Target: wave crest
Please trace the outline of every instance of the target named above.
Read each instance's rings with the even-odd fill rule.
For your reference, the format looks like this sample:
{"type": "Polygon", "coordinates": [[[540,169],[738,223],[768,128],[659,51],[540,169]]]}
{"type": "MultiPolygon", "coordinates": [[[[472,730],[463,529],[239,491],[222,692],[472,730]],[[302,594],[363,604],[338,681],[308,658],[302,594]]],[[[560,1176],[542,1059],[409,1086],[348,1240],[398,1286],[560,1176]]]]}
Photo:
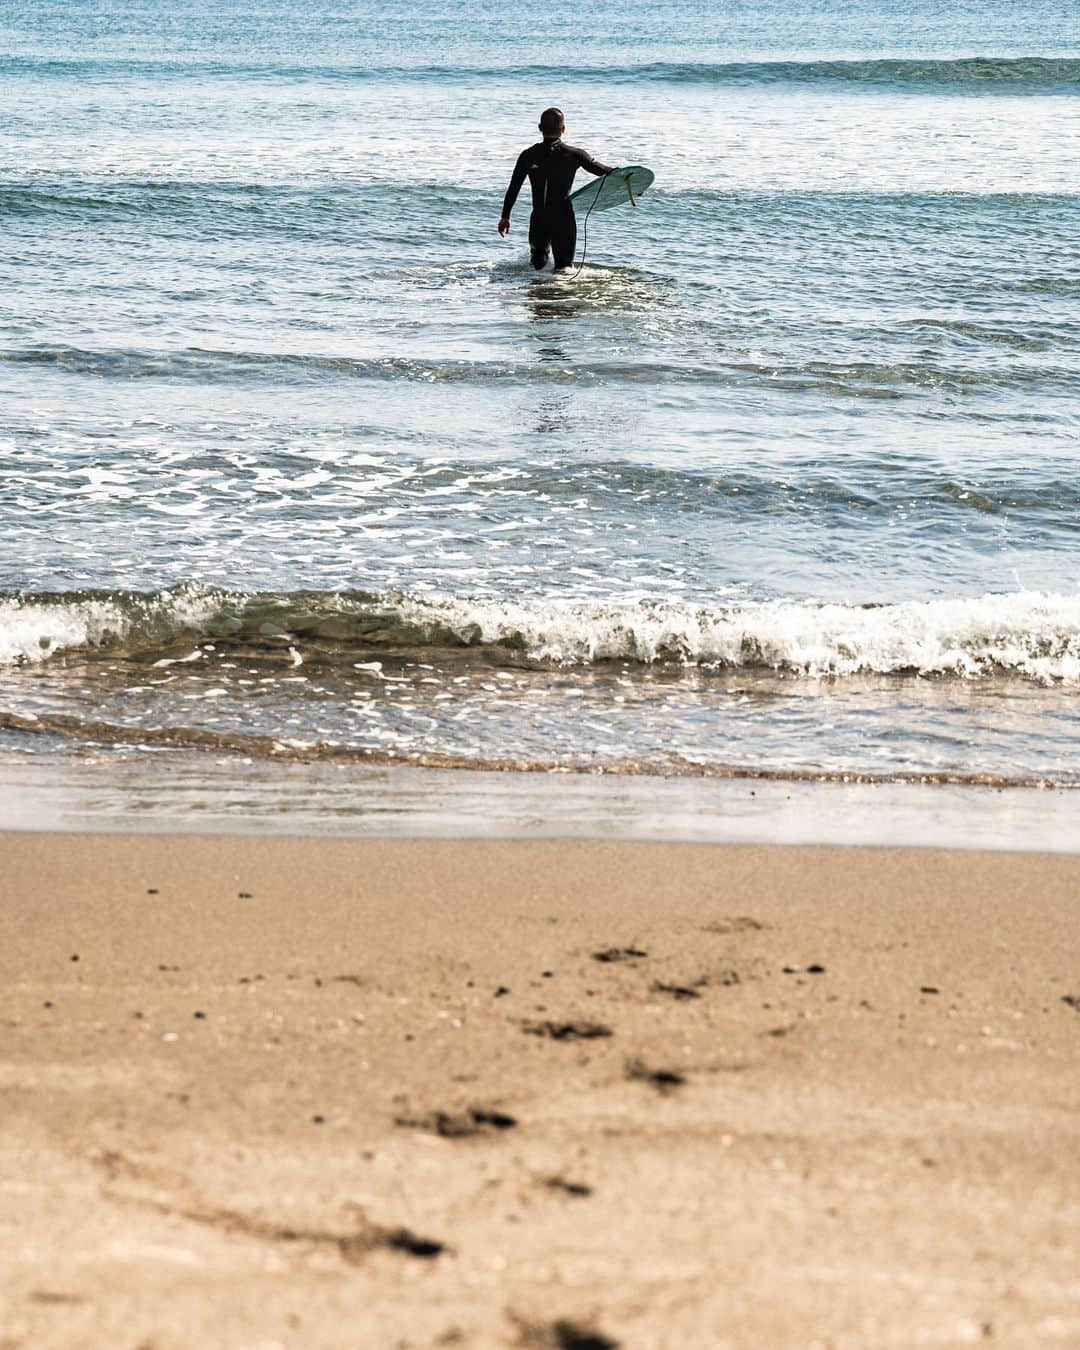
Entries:
{"type": "Polygon", "coordinates": [[[153,593],[123,592],[97,592],[0,595],[0,666],[42,661],[60,652],[110,652],[131,647],[166,645],[190,632],[199,633],[220,607],[220,594],[186,587],[153,593]]]}
{"type": "Polygon", "coordinates": [[[1029,592],[866,606],[781,600],[703,606],[683,603],[530,599],[515,602],[352,592],[237,593],[183,586],[155,593],[115,592],[0,596],[0,665],[39,662],[61,653],[150,659],[185,642],[207,641],[221,649],[290,650],[301,660],[343,662],[371,650],[426,653],[438,648],[482,654],[484,661],[573,667],[615,662],[646,666],[661,664],[702,669],[762,669],[814,678],[869,674],[913,674],[970,678],[1007,673],[1043,683],[1080,684],[1080,597],[1029,592]]]}
{"type": "Polygon", "coordinates": [[[1080,682],[1080,598],[1022,593],[1010,595],[866,606],[769,601],[710,608],[680,604],[619,606],[556,602],[539,605],[448,601],[405,602],[402,610],[419,623],[427,613],[455,632],[473,631],[483,645],[514,643],[534,658],[564,665],[616,660],[648,664],[666,661],[701,667],[762,667],[814,677],[872,673],[915,673],[971,677],[1007,670],[1041,681],[1080,682]]]}

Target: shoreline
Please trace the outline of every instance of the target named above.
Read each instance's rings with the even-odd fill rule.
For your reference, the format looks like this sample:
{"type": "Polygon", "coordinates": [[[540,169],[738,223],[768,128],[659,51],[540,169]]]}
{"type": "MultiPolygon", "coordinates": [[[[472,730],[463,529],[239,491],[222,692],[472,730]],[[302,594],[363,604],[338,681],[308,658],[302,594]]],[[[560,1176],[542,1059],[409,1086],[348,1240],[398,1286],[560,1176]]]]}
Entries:
{"type": "Polygon", "coordinates": [[[0,1197],[9,1237],[0,1290],[0,1340],[14,1347],[125,1343],[161,1346],[570,1345],[1067,1344],[1080,1337],[1080,1219],[1068,1199],[1080,1179],[1080,925],[1080,856],[924,849],[767,847],[568,840],[343,839],[2,833],[0,859],[9,942],[0,949],[5,1098],[0,1197]]]}
{"type": "Polygon", "coordinates": [[[526,774],[428,769],[412,765],[370,766],[262,762],[190,751],[109,753],[92,756],[41,756],[30,742],[25,753],[0,756],[0,830],[146,834],[165,833],[361,838],[553,838],[730,844],[925,847],[1080,853],[1080,814],[1073,791],[934,785],[778,782],[587,774],[526,774]]]}

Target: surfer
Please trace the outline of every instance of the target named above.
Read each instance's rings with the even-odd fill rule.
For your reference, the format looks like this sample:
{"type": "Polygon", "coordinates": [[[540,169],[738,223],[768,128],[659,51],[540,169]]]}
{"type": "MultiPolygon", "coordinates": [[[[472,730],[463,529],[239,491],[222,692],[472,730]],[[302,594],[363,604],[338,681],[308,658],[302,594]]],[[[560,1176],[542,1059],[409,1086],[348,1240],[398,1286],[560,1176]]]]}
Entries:
{"type": "Polygon", "coordinates": [[[611,172],[611,168],[598,162],[584,150],[568,145],[561,139],[566,126],[562,111],[552,106],[540,114],[539,129],[544,139],[519,154],[504,200],[498,231],[504,238],[510,230],[510,215],[524,180],[528,175],[532,193],[532,209],[529,226],[529,241],[532,266],[539,271],[547,264],[550,250],[554,258],[554,270],[559,271],[572,266],[576,245],[576,221],[573,207],[569,199],[574,177],[579,167],[597,176],[611,172]]]}

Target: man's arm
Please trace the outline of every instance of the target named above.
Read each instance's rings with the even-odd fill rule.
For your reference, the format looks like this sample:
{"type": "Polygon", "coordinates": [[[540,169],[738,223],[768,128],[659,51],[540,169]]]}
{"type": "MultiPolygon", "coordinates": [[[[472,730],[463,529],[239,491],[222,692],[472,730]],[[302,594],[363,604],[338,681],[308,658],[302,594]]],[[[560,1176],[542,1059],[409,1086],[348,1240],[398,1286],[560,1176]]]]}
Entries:
{"type": "Polygon", "coordinates": [[[605,165],[596,160],[586,150],[578,149],[577,154],[579,166],[591,173],[598,176],[606,174],[612,171],[612,166],[605,165]]]}
{"type": "Polygon", "coordinates": [[[528,150],[518,156],[503,203],[502,212],[498,227],[499,234],[504,236],[508,233],[510,226],[510,215],[527,173],[528,150]]]}

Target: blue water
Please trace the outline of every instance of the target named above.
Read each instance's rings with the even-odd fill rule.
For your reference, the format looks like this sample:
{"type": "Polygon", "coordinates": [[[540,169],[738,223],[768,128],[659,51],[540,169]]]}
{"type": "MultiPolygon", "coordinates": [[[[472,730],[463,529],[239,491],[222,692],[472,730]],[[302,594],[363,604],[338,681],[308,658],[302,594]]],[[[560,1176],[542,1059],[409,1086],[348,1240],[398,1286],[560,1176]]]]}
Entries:
{"type": "Polygon", "coordinates": [[[538,19],[533,5],[215,3],[0,3],[0,748],[175,742],[272,754],[419,756],[438,763],[509,763],[1080,782],[1080,448],[1080,3],[651,5],[595,0],[538,19]],[[568,137],[608,162],[649,164],[657,182],[640,204],[593,217],[579,276],[532,275],[523,200],[507,242],[494,231],[511,165],[549,102],[567,111],[568,137]]]}

